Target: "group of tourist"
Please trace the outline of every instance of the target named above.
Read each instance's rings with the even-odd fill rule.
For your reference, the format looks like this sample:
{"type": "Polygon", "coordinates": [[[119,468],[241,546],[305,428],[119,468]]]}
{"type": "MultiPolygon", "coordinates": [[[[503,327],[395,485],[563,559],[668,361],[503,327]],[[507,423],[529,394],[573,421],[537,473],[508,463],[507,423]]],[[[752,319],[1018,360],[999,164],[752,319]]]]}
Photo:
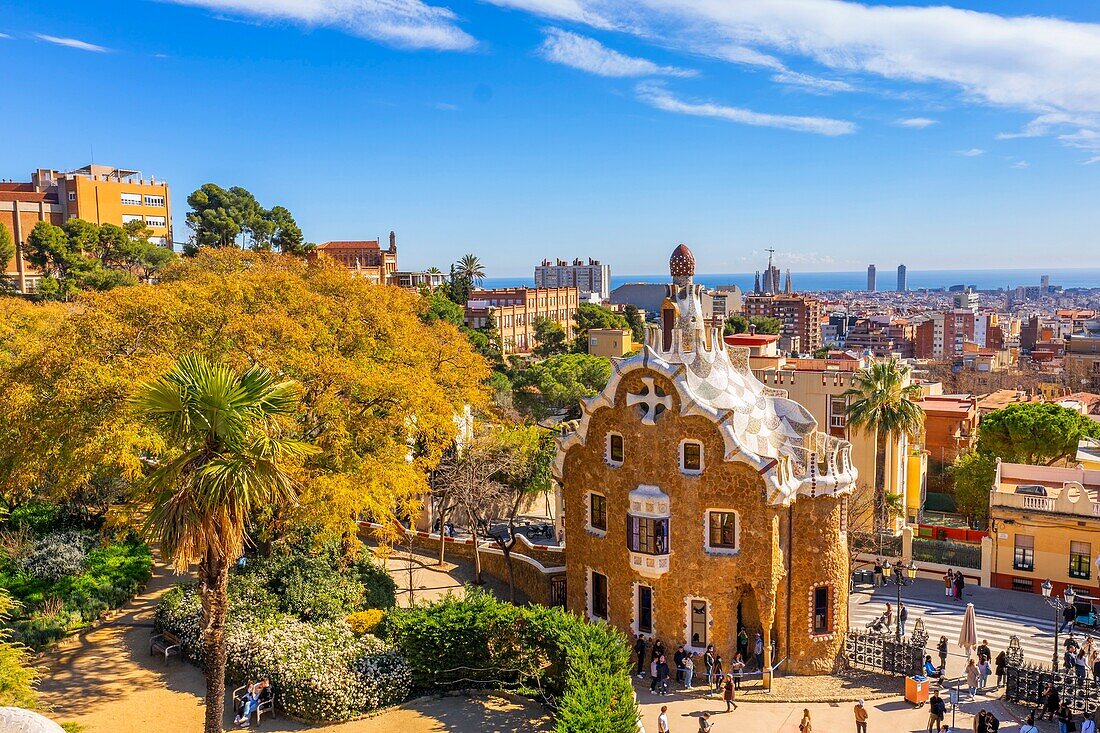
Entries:
{"type": "MultiPolygon", "coordinates": [[[[1059,726],[1059,733],[1078,733],[1076,717],[1065,701],[1060,699],[1058,689],[1052,682],[1048,682],[1042,694],[1041,702],[1020,729],[1020,733],[1038,733],[1035,723],[1035,716],[1037,712],[1040,722],[1045,714],[1049,720],[1057,721],[1059,726]]],[[[1081,717],[1079,733],[1096,733],[1095,713],[1086,713],[1081,717]]]]}
{"type": "Polygon", "coordinates": [[[1095,680],[1100,684],[1100,645],[1094,645],[1092,636],[1086,637],[1084,644],[1079,644],[1071,634],[1064,643],[1063,668],[1066,673],[1074,673],[1079,680],[1084,680],[1090,670],[1095,680]]]}
{"type": "MultiPolygon", "coordinates": [[[[737,638],[737,648],[728,664],[718,652],[714,644],[708,644],[699,659],[692,648],[684,644],[678,645],[670,665],[663,641],[656,639],[650,645],[644,635],[638,633],[634,645],[636,668],[635,673],[639,679],[645,679],[647,670],[650,678],[650,691],[659,695],[670,695],[670,685],[673,680],[684,689],[690,689],[697,686],[697,680],[702,679],[707,687],[727,700],[727,710],[737,707],[733,703],[734,691],[739,689],[746,674],[760,672],[764,665],[764,643],[762,635],[758,632],[750,651],[748,631],[740,626],[737,638]]],[[[776,654],[776,642],[772,640],[772,656],[776,654]]]]}
{"type": "Polygon", "coordinates": [[[957,601],[962,600],[965,586],[965,580],[961,571],[955,571],[949,567],[943,577],[945,592],[945,597],[950,597],[957,601]]]}

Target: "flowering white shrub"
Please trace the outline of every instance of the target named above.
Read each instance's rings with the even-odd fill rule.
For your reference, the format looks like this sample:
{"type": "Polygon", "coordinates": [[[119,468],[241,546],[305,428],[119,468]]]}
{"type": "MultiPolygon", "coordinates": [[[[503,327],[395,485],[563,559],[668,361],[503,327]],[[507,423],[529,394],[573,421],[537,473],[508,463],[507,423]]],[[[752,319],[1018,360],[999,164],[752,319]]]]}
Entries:
{"type": "MultiPolygon", "coordinates": [[[[359,717],[377,708],[403,700],[409,694],[412,673],[405,659],[384,642],[371,635],[356,636],[345,621],[311,623],[278,613],[267,615],[235,612],[236,604],[231,602],[226,628],[227,676],[234,683],[270,677],[281,708],[294,717],[313,722],[335,722],[359,717]]],[[[200,600],[196,586],[180,586],[166,593],[156,612],[156,627],[174,632],[180,638],[187,656],[201,665],[200,600]]]]}
{"type": "Polygon", "coordinates": [[[26,573],[45,580],[54,581],[81,573],[85,566],[88,552],[96,542],[90,533],[69,530],[49,533],[35,540],[30,550],[21,560],[20,567],[26,573]]]}

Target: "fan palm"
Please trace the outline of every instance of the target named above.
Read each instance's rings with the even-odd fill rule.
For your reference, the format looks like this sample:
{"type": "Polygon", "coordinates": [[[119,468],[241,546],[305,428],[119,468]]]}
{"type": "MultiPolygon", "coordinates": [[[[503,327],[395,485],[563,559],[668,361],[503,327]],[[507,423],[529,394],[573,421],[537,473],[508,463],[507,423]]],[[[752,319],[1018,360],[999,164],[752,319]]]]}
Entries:
{"type": "Polygon", "coordinates": [[[876,362],[856,372],[853,378],[852,387],[843,393],[849,402],[846,411],[848,425],[876,435],[876,454],[874,500],[877,529],[881,529],[886,502],[886,476],[887,438],[899,439],[903,434],[914,438],[922,433],[924,421],[923,409],[914,401],[920,396],[920,386],[907,384],[908,368],[893,358],[876,362]]]}
{"type": "Polygon", "coordinates": [[[485,270],[484,266],[478,257],[472,254],[464,254],[456,264],[455,273],[469,280],[469,282],[480,287],[485,278],[485,270]]]}
{"type": "Polygon", "coordinates": [[[159,543],[163,556],[178,569],[197,563],[200,587],[206,683],[205,732],[222,732],[226,661],[225,630],[229,565],[242,553],[250,518],[260,507],[294,500],[294,491],[286,465],[314,451],[310,445],[281,436],[277,418],[292,414],[298,401],[298,387],[292,382],[277,383],[269,371],[255,365],[239,375],[224,364],[212,363],[200,356],[185,356],[161,379],[141,385],[131,402],[137,414],[162,434],[172,453],[145,479],[151,505],[146,527],[147,534],[159,543]]]}

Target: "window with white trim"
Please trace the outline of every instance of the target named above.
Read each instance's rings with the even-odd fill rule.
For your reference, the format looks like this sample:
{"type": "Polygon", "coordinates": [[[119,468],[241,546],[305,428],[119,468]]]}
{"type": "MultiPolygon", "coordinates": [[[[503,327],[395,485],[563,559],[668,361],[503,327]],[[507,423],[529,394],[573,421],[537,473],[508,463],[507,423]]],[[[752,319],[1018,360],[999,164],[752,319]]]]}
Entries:
{"type": "Polygon", "coordinates": [[[624,440],[622,435],[618,433],[609,433],[607,440],[607,449],[606,457],[608,462],[615,466],[622,466],[624,459],[624,440]]]}
{"type": "Polygon", "coordinates": [[[832,608],[831,598],[832,594],[830,586],[823,585],[813,588],[812,629],[814,636],[831,634],[833,629],[832,608]]]}
{"type": "Polygon", "coordinates": [[[736,552],[739,548],[739,528],[738,513],[732,510],[714,509],[706,512],[707,537],[707,549],[711,551],[730,553],[736,552]]]}
{"type": "Polygon", "coordinates": [[[842,397],[832,397],[830,400],[830,427],[839,429],[847,427],[847,413],[846,398],[842,397]]]}
{"type": "Polygon", "coordinates": [[[157,207],[165,207],[165,199],[163,196],[145,195],[144,198],[144,202],[146,206],[157,207]]]}
{"type": "Polygon", "coordinates": [[[166,217],[162,216],[146,216],[145,219],[146,225],[152,227],[166,227],[166,217]]]}
{"type": "Polygon", "coordinates": [[[589,570],[589,612],[591,617],[604,619],[608,619],[608,590],[607,577],[601,573],[594,570],[589,570]]]}
{"type": "Polygon", "coordinates": [[[635,625],[638,633],[653,634],[653,591],[652,587],[642,584],[636,584],[635,587],[635,625]]]}
{"type": "Polygon", "coordinates": [[[685,440],[680,443],[680,468],[682,472],[689,474],[698,474],[702,472],[703,468],[703,446],[701,442],[692,440],[685,440]]]}
{"type": "Polygon", "coordinates": [[[709,624],[708,607],[706,600],[693,598],[688,600],[688,630],[691,647],[705,647],[708,643],[708,628],[709,624]]]}
{"type": "Polygon", "coordinates": [[[142,215],[122,214],[122,220],[123,224],[129,223],[135,221],[144,221],[142,215]]]}
{"type": "Polygon", "coordinates": [[[606,497],[596,492],[589,492],[588,497],[588,508],[589,528],[602,533],[606,532],[607,528],[607,518],[606,497]]]}
{"type": "Polygon", "coordinates": [[[77,196],[76,192],[68,192],[67,197],[68,195],[68,201],[71,202],[75,202],[77,197],[77,196]]]}
{"type": "Polygon", "coordinates": [[[140,194],[122,193],[120,195],[121,204],[129,206],[142,206],[142,197],[140,194]]]}
{"type": "Polygon", "coordinates": [[[663,555],[669,553],[668,542],[669,518],[656,518],[627,515],[627,545],[629,550],[633,552],[652,555],[663,555]]]}

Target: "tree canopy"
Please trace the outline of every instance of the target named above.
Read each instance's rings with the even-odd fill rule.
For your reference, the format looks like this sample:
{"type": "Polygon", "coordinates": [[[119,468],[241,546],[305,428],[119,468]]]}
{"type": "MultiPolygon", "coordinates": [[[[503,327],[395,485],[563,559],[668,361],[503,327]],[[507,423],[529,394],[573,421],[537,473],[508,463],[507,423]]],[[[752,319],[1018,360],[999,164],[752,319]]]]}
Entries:
{"type": "Polygon", "coordinates": [[[747,317],[739,314],[733,314],[725,319],[723,329],[724,335],[738,334],[748,332],[750,325],[754,325],[758,334],[779,335],[782,325],[781,321],[775,318],[760,316],[747,317]]]}
{"type": "Polygon", "coordinates": [[[555,415],[573,419],[580,416],[579,399],[597,394],[606,386],[611,374],[610,360],[586,354],[571,353],[554,356],[537,363],[517,375],[514,380],[517,403],[531,412],[538,420],[555,415]]]}
{"type": "Polygon", "coordinates": [[[534,337],[537,342],[533,352],[536,356],[544,358],[568,352],[565,330],[556,322],[547,318],[539,317],[534,321],[534,337]]]}
{"type": "Polygon", "coordinates": [[[1008,462],[1052,465],[1075,454],[1078,442],[1084,437],[1100,437],[1100,423],[1095,422],[1073,410],[1053,403],[1019,403],[991,412],[984,417],[980,423],[977,447],[979,451],[999,457],[1008,462]]]}
{"type": "Polygon", "coordinates": [[[269,210],[264,208],[250,191],[238,186],[225,189],[213,183],[206,183],[187,197],[190,208],[186,215],[186,221],[192,232],[191,240],[184,246],[184,254],[193,255],[201,247],[246,247],[255,251],[277,250],[283,253],[301,255],[312,249],[312,245],[305,242],[302,232],[288,209],[282,206],[275,206],[269,210]]]}
{"type": "Polygon", "coordinates": [[[241,371],[257,364],[302,385],[302,411],[292,437],[313,443],[320,451],[304,465],[298,504],[269,518],[274,527],[310,521],[337,531],[348,529],[361,512],[386,521],[399,505],[427,492],[425,475],[458,433],[454,417],[470,404],[477,410],[487,402],[487,364],[449,322],[421,322],[422,298],[396,288],[371,286],[335,263],[229,249],[207,249],[165,270],[160,283],[82,295],[77,309],[57,311],[48,306],[0,302],[24,327],[0,326],[0,389],[8,400],[0,419],[0,494],[12,501],[37,495],[70,496],[104,473],[135,481],[147,470],[143,458],[166,450],[161,438],[138,421],[125,404],[137,384],[163,374],[181,354],[200,354],[241,371]]]}
{"type": "Polygon", "coordinates": [[[632,304],[627,304],[624,308],[623,314],[631,331],[634,343],[645,344],[645,322],[640,309],[636,306],[632,304]]]}
{"type": "Polygon", "coordinates": [[[24,252],[27,262],[46,274],[37,291],[42,298],[53,300],[69,300],[80,290],[106,290],[123,285],[133,285],[141,278],[149,279],[157,276],[161,269],[177,258],[172,251],[149,241],[150,231],[142,221],[129,222],[122,227],[111,224],[100,225],[74,218],[59,226],[43,221],[38,221],[28,236],[24,252]]]}
{"type": "Polygon", "coordinates": [[[958,457],[948,471],[954,482],[954,492],[957,511],[985,522],[989,509],[989,494],[994,482],[996,473],[996,460],[994,455],[974,450],[958,457]]]}

